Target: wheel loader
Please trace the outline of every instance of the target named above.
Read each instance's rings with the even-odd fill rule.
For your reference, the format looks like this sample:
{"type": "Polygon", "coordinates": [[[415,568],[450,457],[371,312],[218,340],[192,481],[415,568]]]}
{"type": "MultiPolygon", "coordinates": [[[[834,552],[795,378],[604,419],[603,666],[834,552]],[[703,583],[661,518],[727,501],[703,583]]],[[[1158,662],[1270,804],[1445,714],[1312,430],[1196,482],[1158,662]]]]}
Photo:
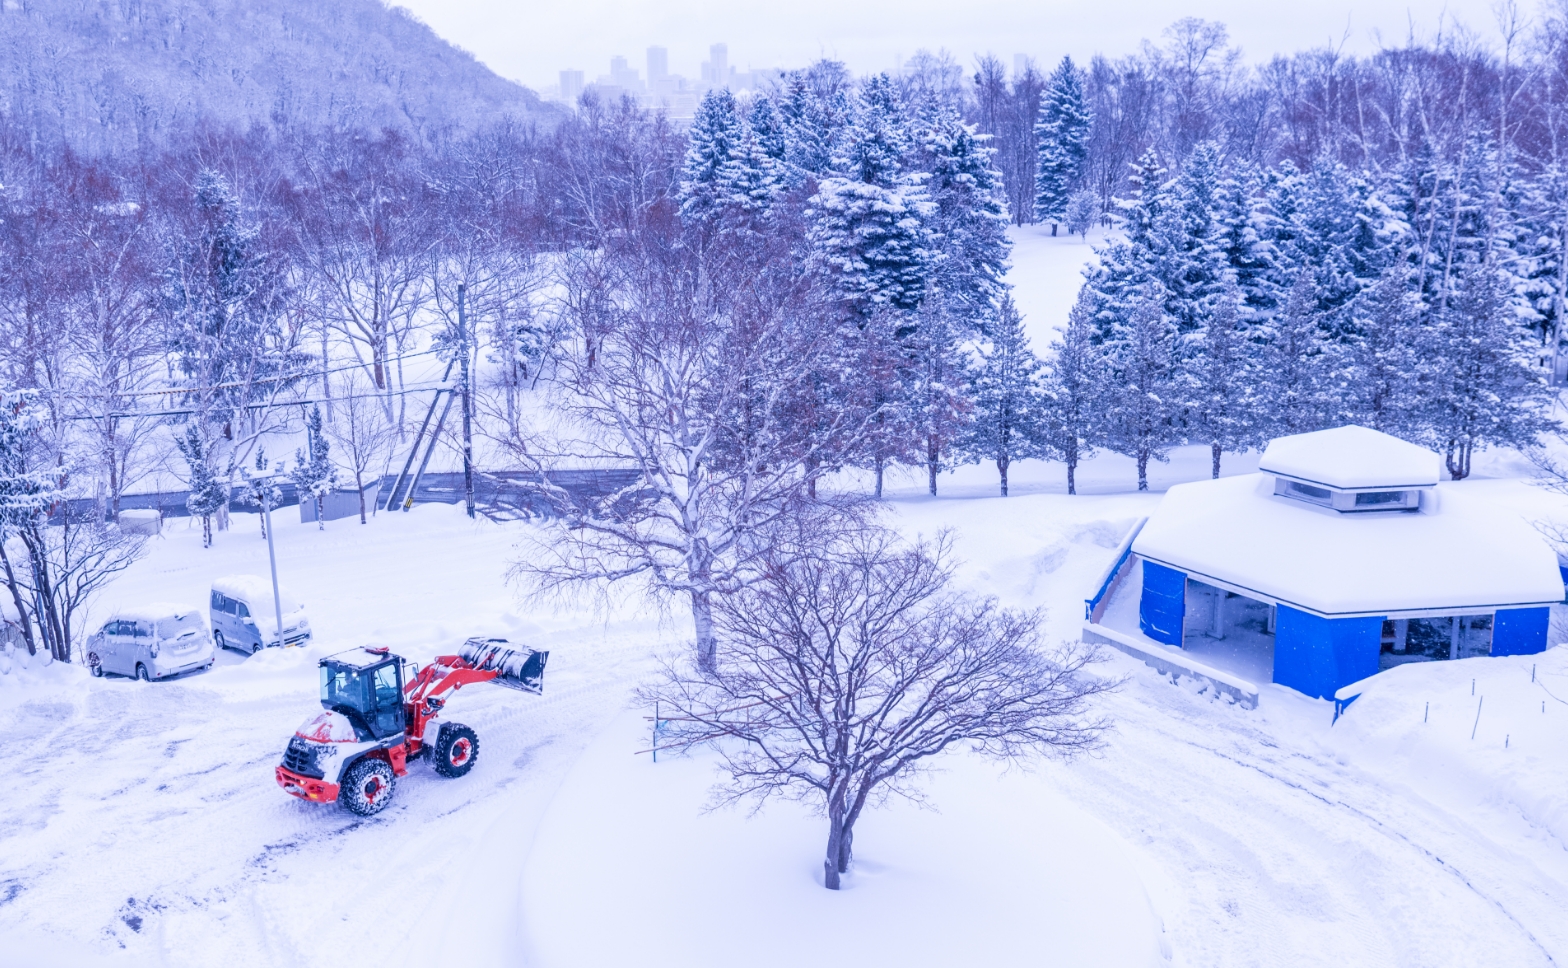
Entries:
{"type": "Polygon", "coordinates": [[[542,677],[549,652],[511,647],[506,639],[469,638],[457,655],[444,655],[420,669],[384,648],[363,647],[320,659],[321,713],[306,721],[290,740],[275,774],[278,784],[289,794],[311,802],[338,802],[355,814],[371,815],[385,808],[392,798],[397,778],[407,775],[409,762],[428,758],[437,774],[460,778],[473,768],[480,749],[475,730],[442,715],[451,692],[471,683],[490,682],[537,694],[542,693],[542,677]]]}

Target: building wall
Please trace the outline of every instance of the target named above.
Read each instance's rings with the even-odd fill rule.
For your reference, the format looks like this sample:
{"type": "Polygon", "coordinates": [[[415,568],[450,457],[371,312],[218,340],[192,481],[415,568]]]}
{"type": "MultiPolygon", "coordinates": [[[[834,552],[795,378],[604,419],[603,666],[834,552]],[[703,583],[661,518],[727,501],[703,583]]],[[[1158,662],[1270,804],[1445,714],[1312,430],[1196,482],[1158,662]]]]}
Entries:
{"type": "Polygon", "coordinates": [[[1498,610],[1495,614],[1493,626],[1491,656],[1534,654],[1544,651],[1547,646],[1550,621],[1550,607],[1542,607],[1498,610]]]}
{"type": "Polygon", "coordinates": [[[1151,561],[1142,560],[1143,580],[1139,614],[1141,631],[1151,639],[1169,645],[1181,647],[1185,613],[1186,574],[1151,561]]]}
{"type": "Polygon", "coordinates": [[[1327,619],[1281,604],[1277,606],[1274,660],[1274,681],[1313,697],[1329,699],[1337,689],[1378,672],[1383,617],[1327,619]]]}

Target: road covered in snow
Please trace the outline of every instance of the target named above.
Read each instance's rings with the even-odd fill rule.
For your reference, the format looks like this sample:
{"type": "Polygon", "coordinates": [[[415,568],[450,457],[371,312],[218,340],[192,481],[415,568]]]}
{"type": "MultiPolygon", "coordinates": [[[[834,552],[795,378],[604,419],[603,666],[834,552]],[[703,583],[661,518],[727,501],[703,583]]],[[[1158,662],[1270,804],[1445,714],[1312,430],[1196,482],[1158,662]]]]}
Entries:
{"type": "MultiPolygon", "coordinates": [[[[39,965],[335,965],[371,957],[379,965],[544,965],[785,965],[837,951],[862,963],[1110,965],[1554,965],[1568,961],[1568,649],[1533,657],[1402,666],[1334,722],[1332,705],[1267,686],[1258,710],[1241,710],[1115,654],[1100,669],[1127,681],[1105,704],[1117,726],[1100,756],[1009,771],[962,754],[932,780],[930,810],[900,803],[866,815],[857,833],[857,867],[840,896],[820,889],[821,821],[794,805],[704,812],[712,766],[700,757],[650,762],[631,689],[683,630],[642,607],[606,616],[523,600],[504,578],[528,523],[469,522],[456,508],[427,507],[373,521],[279,526],[280,573],[309,610],[319,640],[311,648],[222,658],[215,671],[151,685],[15,660],[0,680],[0,766],[10,778],[0,819],[0,963],[39,965]],[[443,781],[421,764],[401,783],[393,807],[369,820],[285,796],[271,774],[290,732],[317,709],[316,658],[370,641],[421,662],[475,634],[502,635],[552,652],[542,698],[480,685],[461,690],[448,710],[480,733],[480,762],[467,778],[443,781]]],[[[965,585],[1012,605],[1044,608],[1052,637],[1075,637],[1086,592],[1126,529],[1159,495],[1050,493],[1052,468],[1022,469],[1023,496],[990,499],[985,468],[970,468],[937,500],[900,490],[889,519],[910,535],[954,529],[965,585]]],[[[207,551],[181,521],[102,597],[97,610],[153,599],[202,603],[215,576],[266,572],[265,546],[249,517],[207,551]]],[[[1478,482],[1543,517],[1560,510],[1537,491],[1505,480],[1478,482]]]]}

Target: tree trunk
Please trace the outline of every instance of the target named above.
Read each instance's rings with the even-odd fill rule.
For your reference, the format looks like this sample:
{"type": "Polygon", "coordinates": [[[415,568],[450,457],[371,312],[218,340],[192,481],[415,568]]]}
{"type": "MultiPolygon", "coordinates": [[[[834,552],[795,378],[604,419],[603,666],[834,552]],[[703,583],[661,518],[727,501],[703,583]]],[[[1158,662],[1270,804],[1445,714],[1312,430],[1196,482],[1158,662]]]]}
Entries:
{"type": "Polygon", "coordinates": [[[1000,476],[1000,492],[1003,497],[1008,496],[1008,478],[1009,460],[1005,457],[999,457],[996,461],[1000,476]]]}
{"type": "Polygon", "coordinates": [[[362,479],[362,472],[356,470],[355,477],[359,498],[359,507],[360,517],[362,525],[367,523],[366,504],[362,479]]]}
{"type": "Polygon", "coordinates": [[[830,793],[829,812],[830,831],[824,861],[824,886],[830,890],[839,890],[841,886],[840,874],[844,872],[847,846],[844,842],[844,808],[842,793],[835,789],[830,793]]]}
{"type": "Polygon", "coordinates": [[[1078,460],[1078,440],[1074,437],[1069,440],[1065,449],[1065,457],[1067,468],[1068,495],[1076,495],[1075,480],[1075,473],[1078,460]]]}
{"type": "Polygon", "coordinates": [[[1137,455],[1138,485],[1138,491],[1142,492],[1148,490],[1147,474],[1147,468],[1150,455],[1146,449],[1140,449],[1137,455]]]}
{"type": "Polygon", "coordinates": [[[940,454],[939,441],[935,435],[929,435],[927,443],[927,456],[929,487],[929,493],[933,496],[937,496],[937,477],[940,464],[939,460],[940,454]]]}
{"type": "Polygon", "coordinates": [[[0,564],[3,564],[6,582],[19,616],[19,623],[29,656],[36,655],[36,645],[32,630],[32,626],[27,613],[9,557],[4,547],[4,535],[0,533],[0,564]]]}
{"type": "Polygon", "coordinates": [[[1211,443],[1212,463],[1212,476],[1215,480],[1220,476],[1222,447],[1218,441],[1211,443]]]}
{"type": "Polygon", "coordinates": [[[315,498],[316,509],[318,520],[318,530],[324,531],[324,495],[318,494],[315,498]]]}
{"type": "Polygon", "coordinates": [[[202,517],[203,531],[203,548],[210,548],[212,543],[212,533],[211,520],[210,516],[205,515],[202,517]]]}
{"type": "Polygon", "coordinates": [[[699,670],[712,673],[716,668],[716,634],[714,630],[710,592],[691,591],[690,596],[696,636],[696,646],[699,670]]]}
{"type": "Polygon", "coordinates": [[[1469,441],[1454,440],[1448,445],[1445,463],[1452,479],[1456,481],[1465,479],[1470,472],[1473,443],[1469,441]]]}
{"type": "Polygon", "coordinates": [[[1051,235],[1053,238],[1057,236],[1058,224],[1053,221],[1051,227],[1051,235]]]}
{"type": "Polygon", "coordinates": [[[885,462],[883,458],[879,456],[875,460],[875,485],[874,494],[877,499],[881,499],[883,493],[885,462]]]}

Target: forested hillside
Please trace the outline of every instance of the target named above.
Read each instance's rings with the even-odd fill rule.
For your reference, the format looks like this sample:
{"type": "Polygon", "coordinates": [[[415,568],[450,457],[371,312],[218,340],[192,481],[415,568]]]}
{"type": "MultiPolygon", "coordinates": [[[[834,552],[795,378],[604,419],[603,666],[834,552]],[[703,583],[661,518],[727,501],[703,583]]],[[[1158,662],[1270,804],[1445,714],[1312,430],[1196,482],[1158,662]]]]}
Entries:
{"type": "Polygon", "coordinates": [[[498,76],[406,13],[375,0],[106,0],[3,0],[0,4],[0,113],[25,126],[31,138],[71,143],[77,150],[96,153],[169,143],[179,132],[199,124],[242,130],[258,124],[279,129],[320,126],[376,131],[389,127],[423,138],[448,130],[466,131],[500,116],[537,116],[544,110],[534,93],[498,76]]]}

